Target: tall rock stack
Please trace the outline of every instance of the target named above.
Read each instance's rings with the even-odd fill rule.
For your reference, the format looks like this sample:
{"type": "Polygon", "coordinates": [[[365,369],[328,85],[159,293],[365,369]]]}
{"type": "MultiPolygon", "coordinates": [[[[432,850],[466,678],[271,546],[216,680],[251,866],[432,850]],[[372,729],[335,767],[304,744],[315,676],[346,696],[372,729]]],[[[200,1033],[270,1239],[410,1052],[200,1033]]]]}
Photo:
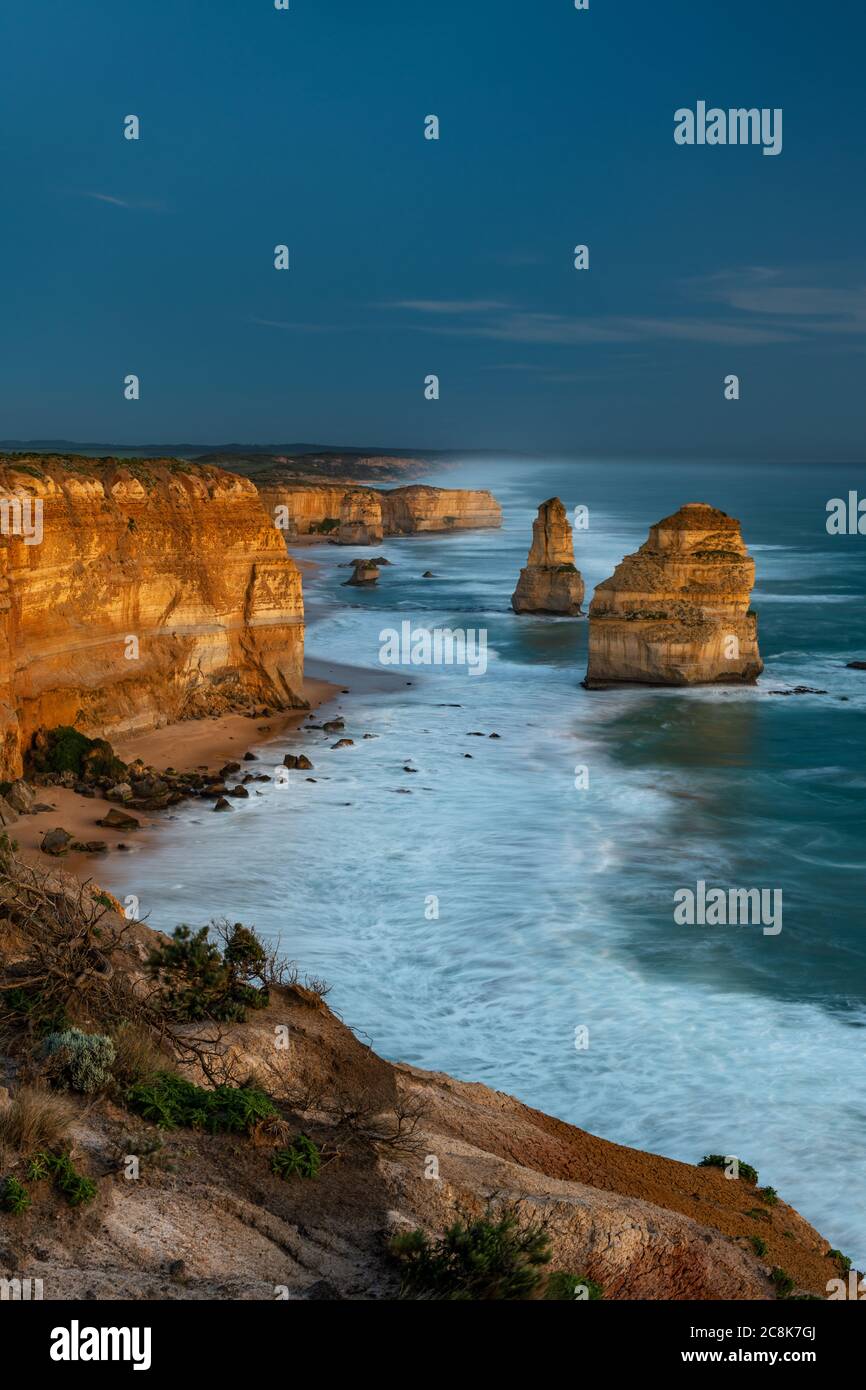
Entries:
{"type": "Polygon", "coordinates": [[[337,539],[340,544],[351,545],[370,545],[382,543],[383,534],[382,505],[380,495],[367,489],[347,492],[340,503],[340,521],[337,539]]]}
{"type": "Polygon", "coordinates": [[[597,587],[590,607],[589,656],[585,687],[592,689],[625,682],[682,686],[709,683],[753,683],[763,668],[758,649],[756,616],[749,606],[754,579],[754,563],[741,538],[739,521],[704,503],[689,503],[651,528],[648,539],[635,554],[623,558],[611,577],[597,587]]]}
{"type": "Polygon", "coordinates": [[[583,579],[575,566],[572,531],[564,505],[560,499],[553,498],[541,504],[533,524],[533,538],[526,566],[522,570],[511,601],[515,613],[544,613],[574,616],[580,614],[584,591],[583,579]]]}

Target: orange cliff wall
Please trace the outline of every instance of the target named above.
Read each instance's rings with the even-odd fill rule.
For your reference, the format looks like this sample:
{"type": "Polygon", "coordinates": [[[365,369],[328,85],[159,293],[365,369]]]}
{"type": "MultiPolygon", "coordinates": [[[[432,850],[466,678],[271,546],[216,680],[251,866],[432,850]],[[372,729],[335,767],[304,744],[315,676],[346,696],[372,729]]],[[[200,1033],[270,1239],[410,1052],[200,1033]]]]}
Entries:
{"type": "Polygon", "coordinates": [[[42,541],[33,545],[14,532],[14,512],[5,513],[0,541],[0,777],[20,775],[23,754],[36,727],[74,724],[84,732],[114,734],[147,729],[183,718],[247,707],[254,701],[281,707],[302,706],[304,624],[301,577],[252,482],[218,469],[171,461],[51,459],[0,459],[0,501],[16,496],[42,501],[42,541]],[[128,659],[128,636],[139,639],[139,659],[128,659]]]}
{"type": "Polygon", "coordinates": [[[333,521],[335,537],[345,498],[352,493],[377,495],[380,499],[384,534],[395,535],[485,527],[499,527],[503,518],[500,505],[488,490],[449,489],[418,485],[387,489],[369,488],[357,483],[325,484],[269,480],[258,485],[267,513],[280,524],[281,519],[276,508],[285,508],[289,534],[307,534],[323,522],[333,521]]]}

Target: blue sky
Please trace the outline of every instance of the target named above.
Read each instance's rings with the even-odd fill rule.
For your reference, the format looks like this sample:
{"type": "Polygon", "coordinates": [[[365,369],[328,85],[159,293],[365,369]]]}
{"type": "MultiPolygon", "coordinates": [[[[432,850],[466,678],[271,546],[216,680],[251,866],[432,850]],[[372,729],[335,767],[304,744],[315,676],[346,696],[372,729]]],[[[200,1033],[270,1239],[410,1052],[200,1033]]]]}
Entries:
{"type": "Polygon", "coordinates": [[[0,437],[126,442],[306,440],[365,446],[833,459],[862,457],[866,316],[862,9],[848,3],[592,0],[586,13],[564,0],[296,0],[282,13],[268,0],[35,0],[3,11],[0,164],[5,195],[0,244],[5,330],[0,348],[0,437]],[[716,106],[782,107],[785,146],[775,159],[752,147],[679,147],[673,141],[674,111],[703,99],[716,106]],[[424,117],[434,112],[442,122],[439,142],[423,139],[424,117]],[[273,270],[274,244],[289,244],[291,270],[273,270]],[[122,399],[126,373],[141,376],[141,400],[122,399]],[[572,247],[590,245],[590,271],[574,271],[572,247]],[[141,140],[123,139],[123,117],[140,116],[141,140]],[[723,378],[740,376],[741,400],[724,401],[723,378]],[[440,400],[423,399],[426,374],[440,376],[440,400]]]}

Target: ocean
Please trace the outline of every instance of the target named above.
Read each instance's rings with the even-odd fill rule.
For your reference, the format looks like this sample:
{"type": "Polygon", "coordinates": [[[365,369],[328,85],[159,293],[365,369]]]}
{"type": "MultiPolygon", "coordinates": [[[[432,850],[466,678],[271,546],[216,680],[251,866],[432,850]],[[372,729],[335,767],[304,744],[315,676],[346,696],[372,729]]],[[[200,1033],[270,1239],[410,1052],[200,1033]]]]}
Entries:
{"type": "Polygon", "coordinates": [[[380,670],[381,632],[401,625],[486,630],[488,669],[404,667],[394,689],[339,697],[352,747],[333,749],[334,736],[300,729],[259,751],[265,771],[288,751],[306,751],[315,767],[219,816],[189,803],[136,852],[101,864],[100,879],[118,895],[136,894],[151,925],[167,930],[224,915],[277,939],[302,970],[331,982],[330,1005],[383,1055],[488,1084],[611,1140],[696,1163],[706,1152],[736,1154],[858,1265],[866,1269],[866,1099],[859,1091],[866,1022],[866,936],[863,904],[866,672],[846,669],[848,660],[866,660],[866,537],[826,533],[827,501],[866,487],[866,470],[850,466],[471,460],[428,479],[440,486],[489,487],[504,506],[503,529],[386,540],[376,551],[392,561],[373,590],[344,589],[350,550],[324,544],[304,549],[308,657],[380,670]],[[646,539],[649,526],[688,501],[707,502],[738,518],[758,571],[753,598],[765,671],[755,688],[584,690],[587,620],[513,615],[508,602],[529,547],[536,506],[551,495],[589,508],[589,528],[575,534],[576,559],[588,592],[646,539]],[[674,893],[698,883],[783,891],[783,930],[766,936],[759,926],[679,926],[674,921],[674,893]],[[827,693],[776,695],[801,684],[827,693]]]}

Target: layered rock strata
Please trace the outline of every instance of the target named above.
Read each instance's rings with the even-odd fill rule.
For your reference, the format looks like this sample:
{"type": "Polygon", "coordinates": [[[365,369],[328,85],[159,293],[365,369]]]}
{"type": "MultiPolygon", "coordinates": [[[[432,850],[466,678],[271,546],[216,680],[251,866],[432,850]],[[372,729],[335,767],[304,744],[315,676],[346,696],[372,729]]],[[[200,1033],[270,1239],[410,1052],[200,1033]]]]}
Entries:
{"type": "Polygon", "coordinates": [[[758,649],[756,615],[749,607],[755,567],[742,539],[739,522],[718,509],[702,503],[689,503],[651,528],[647,542],[635,553],[622,559],[612,577],[597,586],[589,611],[589,658],[585,685],[590,689],[623,682],[682,686],[707,683],[753,683],[763,668],[758,649]]]}
{"type": "MultiPolygon", "coordinates": [[[[359,489],[358,484],[327,484],[269,480],[258,485],[265,506],[273,520],[290,538],[294,535],[320,534],[342,540],[345,500],[359,494],[378,500],[381,511],[381,528],[384,535],[406,535],[424,532],[496,527],[502,524],[501,506],[488,490],[447,489],[418,485],[389,489],[359,489]]],[[[345,544],[365,543],[349,537],[345,544]]],[[[346,522],[359,520],[346,512],[346,522]]]]}
{"type": "Polygon", "coordinates": [[[511,601],[515,613],[546,613],[579,616],[584,593],[582,577],[575,566],[572,531],[564,505],[559,498],[553,498],[541,504],[533,524],[533,538],[526,565],[522,570],[511,601]]]}
{"type": "Polygon", "coordinates": [[[342,499],[340,506],[339,527],[336,538],[341,545],[370,545],[382,543],[383,535],[382,506],[380,496],[371,490],[347,492],[342,499]]]}
{"type": "Polygon", "coordinates": [[[303,705],[303,605],[300,575],[252,483],[218,469],[168,460],[115,460],[20,458],[0,459],[0,499],[6,502],[0,539],[0,777],[17,777],[32,734],[40,726],[74,725],[83,732],[116,733],[142,730],[180,718],[247,707],[253,700],[281,708],[303,705]],[[39,536],[18,524],[26,514],[39,517],[39,536]]]}

